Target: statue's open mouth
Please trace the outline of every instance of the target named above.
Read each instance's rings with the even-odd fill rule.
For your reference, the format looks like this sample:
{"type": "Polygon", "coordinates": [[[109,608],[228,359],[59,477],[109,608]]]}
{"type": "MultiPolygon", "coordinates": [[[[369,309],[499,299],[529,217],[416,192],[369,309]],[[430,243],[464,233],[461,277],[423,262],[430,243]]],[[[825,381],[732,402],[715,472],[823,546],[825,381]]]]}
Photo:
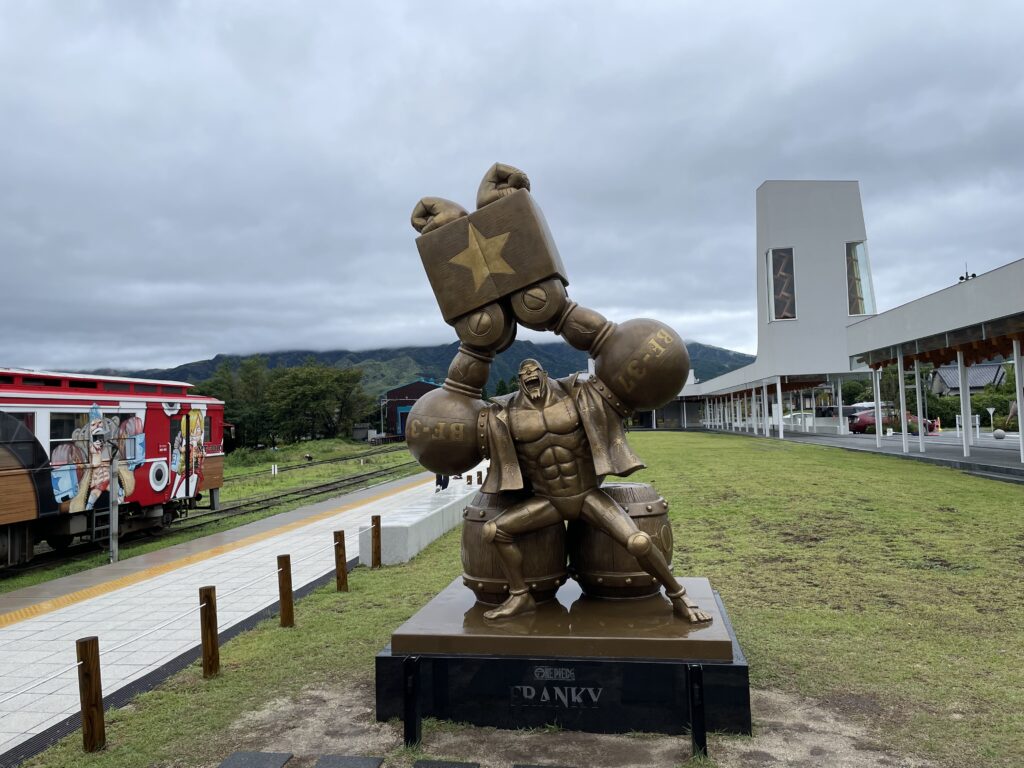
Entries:
{"type": "Polygon", "coordinates": [[[526,393],[532,398],[537,398],[541,396],[541,378],[539,373],[536,373],[525,376],[522,381],[526,393]]]}

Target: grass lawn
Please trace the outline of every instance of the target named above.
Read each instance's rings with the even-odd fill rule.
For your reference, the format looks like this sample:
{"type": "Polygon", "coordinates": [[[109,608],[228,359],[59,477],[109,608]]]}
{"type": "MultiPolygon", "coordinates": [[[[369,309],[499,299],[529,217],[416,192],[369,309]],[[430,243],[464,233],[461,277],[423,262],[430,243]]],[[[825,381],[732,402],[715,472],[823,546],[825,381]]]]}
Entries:
{"type": "MultiPolygon", "coordinates": [[[[749,661],[753,686],[808,695],[835,707],[843,716],[867,723],[880,742],[946,766],[1018,766],[1024,750],[1024,490],[911,461],[803,444],[708,434],[633,433],[630,442],[652,468],[633,477],[654,483],[669,501],[676,537],[676,573],[708,576],[723,597],[749,661]]],[[[123,766],[215,764],[237,746],[225,741],[224,729],[242,714],[314,684],[344,684],[371,679],[374,654],[388,641],[389,633],[460,572],[458,531],[443,537],[409,565],[352,573],[350,595],[321,589],[297,605],[297,628],[283,631],[270,621],[222,647],[223,675],[205,682],[195,665],[121,711],[109,713],[107,750],[97,755],[82,755],[78,733],[28,764],[32,766],[123,766]]]]}
{"type": "MultiPolygon", "coordinates": [[[[222,506],[241,500],[294,490],[342,479],[355,475],[393,467],[412,460],[406,449],[367,456],[360,460],[357,455],[373,449],[363,443],[334,439],[299,443],[276,451],[258,451],[240,450],[225,456],[225,482],[221,495],[222,506]],[[313,454],[316,460],[353,457],[350,461],[313,465],[271,475],[270,468],[274,462],[281,465],[301,463],[306,452],[313,454]]],[[[120,560],[124,560],[153,551],[230,529],[336,495],[337,491],[290,501],[267,509],[217,520],[194,530],[181,530],[153,539],[141,534],[122,540],[119,547],[120,560]]],[[[9,592],[94,568],[108,563],[109,557],[105,550],[68,561],[16,573],[0,571],[0,593],[9,592]]],[[[424,470],[415,466],[396,470],[393,478],[401,478],[424,470]]],[[[378,484],[383,479],[377,478],[369,482],[378,484]]],[[[206,510],[199,510],[191,514],[200,514],[206,510]]]]}

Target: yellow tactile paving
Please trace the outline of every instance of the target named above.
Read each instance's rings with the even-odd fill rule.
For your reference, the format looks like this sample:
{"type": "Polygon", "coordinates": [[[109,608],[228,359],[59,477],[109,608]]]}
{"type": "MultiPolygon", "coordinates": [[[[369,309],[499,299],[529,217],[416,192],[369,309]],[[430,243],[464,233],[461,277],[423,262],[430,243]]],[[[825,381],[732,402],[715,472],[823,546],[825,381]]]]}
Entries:
{"type": "Polygon", "coordinates": [[[311,524],[364,505],[433,481],[433,479],[417,479],[376,495],[304,518],[282,526],[200,552],[189,555],[164,564],[158,565],[93,586],[40,602],[8,613],[0,614],[0,628],[43,615],[88,599],[94,598],[175,570],[311,524]]]}

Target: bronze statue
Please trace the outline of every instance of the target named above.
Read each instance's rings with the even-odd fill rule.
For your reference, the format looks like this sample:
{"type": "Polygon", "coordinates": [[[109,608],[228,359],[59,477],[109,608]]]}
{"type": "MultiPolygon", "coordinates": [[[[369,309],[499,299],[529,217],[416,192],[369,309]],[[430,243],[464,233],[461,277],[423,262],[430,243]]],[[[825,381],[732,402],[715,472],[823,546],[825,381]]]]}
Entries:
{"type": "Polygon", "coordinates": [[[567,299],[565,271],[539,208],[530,197],[527,175],[511,166],[495,164],[486,174],[477,195],[478,210],[471,215],[456,203],[438,198],[423,198],[411,216],[421,257],[445,319],[454,326],[461,342],[443,387],[421,398],[410,412],[406,432],[411,453],[429,470],[452,475],[470,469],[483,457],[492,462],[482,491],[493,493],[527,488],[533,493],[484,525],[484,539],[493,543],[509,580],[509,598],[484,617],[496,620],[532,611],[536,604],[523,575],[519,535],[565,521],[582,521],[604,532],[636,558],[643,569],[663,585],[677,615],[694,623],[712,619],[690,600],[652,540],[600,486],[606,475],[626,476],[644,466],[627,444],[622,420],[635,410],[659,407],[680,392],[690,366],[684,342],[674,330],[655,320],[637,319],[619,325],[567,299]],[[519,391],[485,403],[480,397],[494,356],[512,343],[518,323],[535,330],[551,330],[595,359],[595,375],[552,380],[535,359],[524,360],[519,369],[519,391]]]}

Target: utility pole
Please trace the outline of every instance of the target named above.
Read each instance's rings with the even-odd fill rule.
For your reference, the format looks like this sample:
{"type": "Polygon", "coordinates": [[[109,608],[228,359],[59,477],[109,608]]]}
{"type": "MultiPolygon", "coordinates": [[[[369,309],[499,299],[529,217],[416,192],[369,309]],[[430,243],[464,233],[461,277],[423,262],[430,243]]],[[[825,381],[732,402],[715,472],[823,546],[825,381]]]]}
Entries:
{"type": "Polygon", "coordinates": [[[116,440],[109,440],[108,444],[111,451],[110,480],[108,493],[109,497],[109,563],[117,563],[119,556],[119,511],[118,507],[119,489],[118,464],[118,446],[116,440]]]}

